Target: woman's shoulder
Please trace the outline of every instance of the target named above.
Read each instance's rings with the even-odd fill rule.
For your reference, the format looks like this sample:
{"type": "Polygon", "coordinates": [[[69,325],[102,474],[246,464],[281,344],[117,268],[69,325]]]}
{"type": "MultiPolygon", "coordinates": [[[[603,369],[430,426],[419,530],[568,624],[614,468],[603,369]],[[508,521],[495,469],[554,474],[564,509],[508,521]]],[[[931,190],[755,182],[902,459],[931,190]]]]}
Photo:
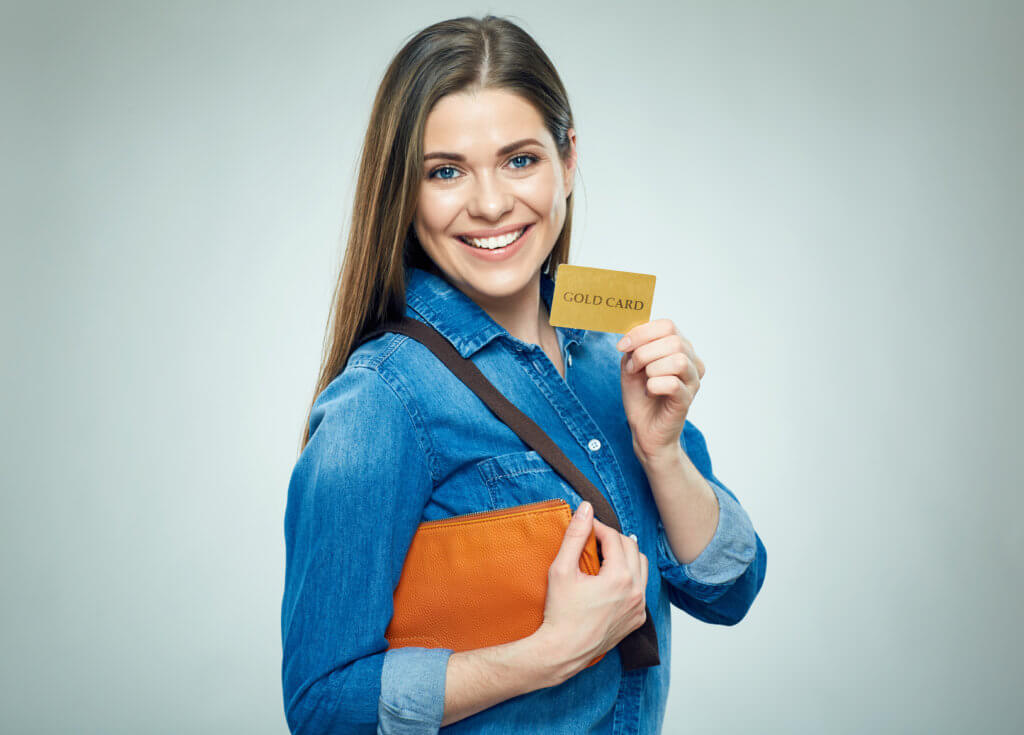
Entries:
{"type": "Polygon", "coordinates": [[[361,374],[365,380],[365,373],[369,371],[376,374],[379,379],[397,389],[405,388],[409,392],[424,381],[436,380],[440,368],[444,369],[443,365],[428,347],[407,335],[400,333],[388,332],[365,341],[358,345],[351,353],[342,372],[335,378],[344,380],[345,373],[356,373],[352,376],[358,380],[361,374]]]}
{"type": "MultiPolygon", "coordinates": [[[[430,441],[425,420],[406,384],[389,372],[386,359],[380,360],[385,351],[365,350],[348,363],[315,398],[309,415],[308,436],[299,464],[304,461],[311,466],[331,466],[333,472],[344,474],[353,473],[376,477],[377,473],[384,472],[399,458],[410,471],[417,465],[429,466],[430,441]]],[[[395,338],[391,335],[381,338],[384,343],[395,338]]]]}
{"type": "Polygon", "coordinates": [[[312,420],[336,413],[345,414],[349,419],[360,418],[380,421],[384,412],[416,414],[416,387],[432,376],[436,381],[436,367],[431,368],[429,361],[433,356],[426,347],[403,334],[386,333],[360,343],[351,353],[344,367],[314,399],[312,420]]]}
{"type": "Polygon", "coordinates": [[[346,497],[355,497],[364,492],[379,493],[400,475],[405,490],[411,491],[414,486],[427,493],[433,484],[433,471],[425,428],[414,408],[409,405],[400,386],[396,386],[374,360],[355,360],[348,363],[315,398],[310,414],[307,439],[293,469],[290,491],[299,503],[327,503],[332,507],[346,497]]]}

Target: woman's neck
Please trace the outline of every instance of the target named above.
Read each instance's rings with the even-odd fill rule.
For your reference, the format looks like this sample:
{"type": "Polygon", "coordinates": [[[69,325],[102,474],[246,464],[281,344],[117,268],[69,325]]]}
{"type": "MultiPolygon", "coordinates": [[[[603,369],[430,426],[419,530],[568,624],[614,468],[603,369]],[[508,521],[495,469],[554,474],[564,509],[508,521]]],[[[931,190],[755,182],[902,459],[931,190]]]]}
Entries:
{"type": "Polygon", "coordinates": [[[503,327],[514,337],[526,343],[544,346],[548,344],[555,330],[550,326],[548,309],[540,294],[539,272],[527,285],[521,293],[490,302],[478,303],[494,321],[503,327]]]}
{"type": "MultiPolygon", "coordinates": [[[[557,350],[557,336],[549,321],[549,311],[540,293],[540,274],[539,270],[519,293],[495,299],[490,299],[480,293],[467,293],[466,295],[512,336],[526,343],[540,345],[546,349],[554,344],[557,350]]],[[[429,271],[444,279],[449,280],[447,276],[432,262],[429,271]]]]}

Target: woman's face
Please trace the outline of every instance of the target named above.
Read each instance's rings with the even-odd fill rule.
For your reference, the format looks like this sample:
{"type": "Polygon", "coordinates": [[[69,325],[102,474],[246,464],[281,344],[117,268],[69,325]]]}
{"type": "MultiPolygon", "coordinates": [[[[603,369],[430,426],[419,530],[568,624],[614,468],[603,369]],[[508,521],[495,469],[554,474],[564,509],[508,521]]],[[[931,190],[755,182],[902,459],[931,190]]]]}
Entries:
{"type": "Polygon", "coordinates": [[[523,295],[536,288],[540,269],[552,249],[565,221],[567,198],[572,189],[576,155],[574,130],[570,129],[571,154],[568,165],[563,165],[551,136],[536,109],[519,96],[502,90],[485,90],[476,94],[454,93],[441,98],[427,117],[424,134],[424,163],[414,226],[423,249],[450,281],[479,303],[498,304],[510,296],[523,295]],[[525,233],[509,243],[525,227],[525,233]]]}

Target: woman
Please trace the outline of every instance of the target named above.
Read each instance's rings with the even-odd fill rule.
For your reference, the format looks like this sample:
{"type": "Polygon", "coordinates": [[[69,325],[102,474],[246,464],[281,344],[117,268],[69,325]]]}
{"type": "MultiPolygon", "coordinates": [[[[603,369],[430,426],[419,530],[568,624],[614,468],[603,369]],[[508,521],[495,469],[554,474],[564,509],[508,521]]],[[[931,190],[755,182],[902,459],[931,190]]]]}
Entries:
{"type": "Polygon", "coordinates": [[[440,726],[472,733],[655,733],[661,730],[669,681],[671,605],[709,623],[732,625],[742,619],[764,581],[766,551],[741,505],[713,474],[702,434],[685,417],[705,367],[669,319],[654,320],[619,335],[549,326],[553,268],[568,260],[577,142],[566,92],[550,61],[528,34],[505,19],[489,16],[440,22],[415,35],[391,62],[378,91],[364,145],[349,241],[336,288],[325,358],[289,488],[285,522],[287,562],[282,617],[284,705],[293,733],[436,732],[440,726]],[[549,576],[544,623],[529,639],[471,651],[411,647],[390,649],[384,634],[393,614],[392,597],[412,538],[421,522],[552,498],[563,497],[576,511],[549,576]],[[427,322],[474,362],[505,396],[541,426],[612,503],[624,533],[596,521],[573,489],[503,423],[421,343],[391,332],[352,346],[380,321],[404,315],[427,322]],[[659,640],[660,665],[624,671],[615,645],[645,621],[645,605],[651,610],[659,640]],[[579,573],[578,557],[592,528],[605,557],[599,576],[579,573]]]}

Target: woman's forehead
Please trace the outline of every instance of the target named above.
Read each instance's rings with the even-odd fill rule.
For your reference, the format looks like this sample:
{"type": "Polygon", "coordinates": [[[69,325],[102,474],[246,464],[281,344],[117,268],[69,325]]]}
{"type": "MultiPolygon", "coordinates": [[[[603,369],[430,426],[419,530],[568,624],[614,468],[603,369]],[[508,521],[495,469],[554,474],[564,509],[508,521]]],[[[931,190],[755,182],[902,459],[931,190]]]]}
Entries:
{"type": "Polygon", "coordinates": [[[453,93],[440,99],[428,115],[424,131],[424,153],[443,152],[488,156],[513,142],[532,138],[545,147],[553,143],[540,115],[530,103],[518,95],[502,90],[485,90],[475,93],[453,93]]]}

